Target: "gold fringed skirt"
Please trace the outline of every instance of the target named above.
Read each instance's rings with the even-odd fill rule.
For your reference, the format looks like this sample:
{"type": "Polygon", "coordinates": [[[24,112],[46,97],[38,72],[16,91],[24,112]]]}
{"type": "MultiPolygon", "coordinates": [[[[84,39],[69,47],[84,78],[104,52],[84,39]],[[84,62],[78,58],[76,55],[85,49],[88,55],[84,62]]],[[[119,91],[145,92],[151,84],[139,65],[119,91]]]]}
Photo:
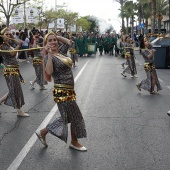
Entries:
{"type": "Polygon", "coordinates": [[[3,74],[6,80],[9,91],[8,94],[6,101],[3,103],[9,106],[11,106],[16,109],[18,109],[22,107],[25,103],[20,81],[23,82],[24,82],[24,81],[21,75],[19,70],[19,66],[15,65],[9,65],[5,66],[5,67],[3,71],[3,74]]]}
{"type": "Polygon", "coordinates": [[[55,83],[53,92],[54,100],[57,104],[61,116],[60,118],[56,118],[55,120],[48,124],[46,128],[48,132],[49,132],[52,134],[65,142],[67,142],[67,138],[68,134],[67,133],[68,129],[66,127],[68,123],[71,123],[71,128],[77,138],[84,138],[87,136],[86,131],[84,120],[80,110],[76,102],[76,95],[74,90],[74,86],[70,85],[62,84],[56,84],[55,83]]]}
{"type": "Polygon", "coordinates": [[[53,91],[54,101],[57,103],[61,102],[74,101],[76,100],[76,94],[74,90],[74,86],[70,85],[60,84],[55,84],[54,87],[53,91]]]}

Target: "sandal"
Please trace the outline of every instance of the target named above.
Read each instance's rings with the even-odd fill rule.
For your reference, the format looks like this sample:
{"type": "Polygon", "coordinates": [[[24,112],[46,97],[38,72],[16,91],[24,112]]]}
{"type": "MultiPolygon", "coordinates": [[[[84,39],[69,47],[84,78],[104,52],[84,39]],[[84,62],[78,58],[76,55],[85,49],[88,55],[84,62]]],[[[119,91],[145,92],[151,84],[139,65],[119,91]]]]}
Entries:
{"type": "Polygon", "coordinates": [[[35,132],[35,134],[36,134],[38,138],[45,147],[49,147],[48,146],[45,140],[42,138],[40,130],[39,132],[35,132]]]}

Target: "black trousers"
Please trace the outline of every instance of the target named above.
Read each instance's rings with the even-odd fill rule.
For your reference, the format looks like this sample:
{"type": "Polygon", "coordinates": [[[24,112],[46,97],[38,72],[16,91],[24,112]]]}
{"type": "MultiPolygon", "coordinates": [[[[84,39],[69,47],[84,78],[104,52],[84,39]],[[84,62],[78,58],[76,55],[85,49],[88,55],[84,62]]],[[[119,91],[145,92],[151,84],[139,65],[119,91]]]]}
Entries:
{"type": "Polygon", "coordinates": [[[1,55],[0,58],[0,64],[3,63],[3,59],[1,55]]]}

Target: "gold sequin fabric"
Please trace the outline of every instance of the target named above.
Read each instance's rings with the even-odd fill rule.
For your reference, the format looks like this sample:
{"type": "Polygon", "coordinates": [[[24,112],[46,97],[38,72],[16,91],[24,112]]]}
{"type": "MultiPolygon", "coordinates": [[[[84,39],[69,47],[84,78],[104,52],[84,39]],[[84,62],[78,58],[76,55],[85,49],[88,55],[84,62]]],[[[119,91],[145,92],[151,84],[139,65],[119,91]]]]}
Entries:
{"type": "Polygon", "coordinates": [[[69,89],[68,85],[64,85],[64,84],[62,85],[54,85],[53,93],[54,99],[55,102],[57,103],[61,102],[74,101],[76,100],[76,94],[74,90],[74,86],[70,86],[70,87],[69,89]]]}
{"type": "Polygon", "coordinates": [[[42,58],[38,57],[34,57],[33,60],[33,65],[38,64],[42,64],[42,58]]]}
{"type": "Polygon", "coordinates": [[[150,71],[155,70],[155,65],[153,64],[145,63],[144,66],[144,70],[146,71],[150,71]]]}
{"type": "Polygon", "coordinates": [[[4,76],[8,76],[11,75],[9,76],[14,75],[19,75],[20,74],[19,69],[19,68],[17,65],[16,67],[12,66],[10,67],[8,67],[4,68],[3,73],[4,76]]]}
{"type": "Polygon", "coordinates": [[[131,54],[130,56],[130,52],[126,52],[125,54],[125,58],[130,58],[131,54]]]}

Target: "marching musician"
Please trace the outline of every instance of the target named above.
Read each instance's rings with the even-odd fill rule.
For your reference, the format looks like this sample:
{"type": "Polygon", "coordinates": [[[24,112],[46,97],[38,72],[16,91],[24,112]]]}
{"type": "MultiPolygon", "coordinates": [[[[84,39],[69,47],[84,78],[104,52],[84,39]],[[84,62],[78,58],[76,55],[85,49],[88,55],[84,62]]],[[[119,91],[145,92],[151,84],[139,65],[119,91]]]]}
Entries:
{"type": "Polygon", "coordinates": [[[108,40],[109,42],[109,49],[110,55],[113,55],[114,41],[113,33],[111,33],[108,40]]]}
{"type": "Polygon", "coordinates": [[[104,42],[104,52],[105,54],[109,53],[109,40],[108,33],[105,33],[104,42]]]}

